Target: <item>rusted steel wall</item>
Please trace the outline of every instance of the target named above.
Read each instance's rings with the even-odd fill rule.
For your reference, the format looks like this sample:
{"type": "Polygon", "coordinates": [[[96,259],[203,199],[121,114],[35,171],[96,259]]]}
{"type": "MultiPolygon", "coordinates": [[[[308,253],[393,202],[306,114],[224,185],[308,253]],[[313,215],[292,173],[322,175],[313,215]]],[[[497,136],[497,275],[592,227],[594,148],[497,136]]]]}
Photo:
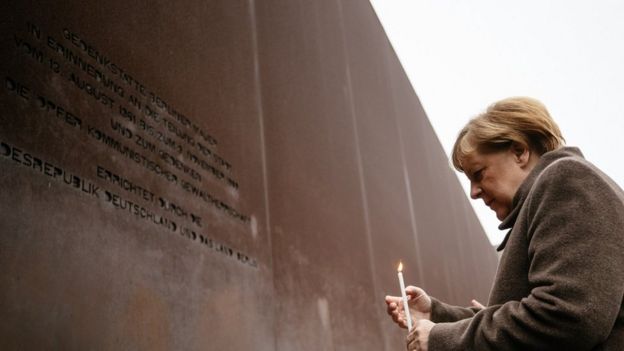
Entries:
{"type": "Polygon", "coordinates": [[[183,2],[147,1],[28,1],[1,4],[0,179],[0,265],[4,271],[0,278],[0,340],[6,349],[281,350],[392,350],[402,348],[404,332],[397,330],[385,316],[384,294],[399,293],[395,265],[403,259],[407,283],[421,285],[432,294],[453,303],[466,304],[472,297],[485,300],[498,261],[467,201],[417,97],[368,1],[197,1],[183,2]]]}

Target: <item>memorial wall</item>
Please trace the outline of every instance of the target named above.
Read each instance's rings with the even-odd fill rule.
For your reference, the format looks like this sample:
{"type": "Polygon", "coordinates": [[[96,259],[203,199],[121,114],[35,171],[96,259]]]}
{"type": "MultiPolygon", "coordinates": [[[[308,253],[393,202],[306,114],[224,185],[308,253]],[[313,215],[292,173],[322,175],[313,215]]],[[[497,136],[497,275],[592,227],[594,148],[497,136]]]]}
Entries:
{"type": "Polygon", "coordinates": [[[396,328],[385,314],[384,294],[399,294],[396,267],[402,259],[407,283],[424,287],[430,294],[452,303],[467,305],[472,298],[486,300],[498,261],[370,4],[366,1],[90,1],[3,1],[1,8],[0,171],[0,342],[6,350],[403,350],[405,332],[396,328]]]}

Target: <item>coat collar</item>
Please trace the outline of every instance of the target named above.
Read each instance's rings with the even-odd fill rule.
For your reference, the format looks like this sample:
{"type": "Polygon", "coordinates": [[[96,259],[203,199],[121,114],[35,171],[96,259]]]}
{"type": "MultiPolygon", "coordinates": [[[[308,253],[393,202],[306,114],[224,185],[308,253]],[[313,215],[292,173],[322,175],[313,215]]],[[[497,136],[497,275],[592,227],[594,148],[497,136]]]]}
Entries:
{"type": "MultiPolygon", "coordinates": [[[[512,210],[508,215],[501,223],[498,228],[501,230],[512,228],[515,223],[519,213],[538,175],[541,174],[544,169],[557,160],[566,157],[579,157],[583,158],[583,155],[579,148],[575,147],[561,147],[561,148],[545,153],[541,156],[538,162],[520,186],[512,201],[512,210]]],[[[497,249],[498,252],[504,249],[511,233],[511,229],[505,237],[497,249]]]]}

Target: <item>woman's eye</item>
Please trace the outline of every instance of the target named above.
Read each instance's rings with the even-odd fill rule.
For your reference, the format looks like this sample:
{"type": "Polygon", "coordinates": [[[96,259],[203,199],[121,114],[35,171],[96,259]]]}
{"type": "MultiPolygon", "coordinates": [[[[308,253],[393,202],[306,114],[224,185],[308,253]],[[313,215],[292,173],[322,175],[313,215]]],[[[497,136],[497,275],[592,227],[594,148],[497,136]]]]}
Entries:
{"type": "Polygon", "coordinates": [[[480,180],[482,176],[482,173],[483,169],[481,169],[477,171],[473,174],[473,178],[476,180],[480,180]]]}

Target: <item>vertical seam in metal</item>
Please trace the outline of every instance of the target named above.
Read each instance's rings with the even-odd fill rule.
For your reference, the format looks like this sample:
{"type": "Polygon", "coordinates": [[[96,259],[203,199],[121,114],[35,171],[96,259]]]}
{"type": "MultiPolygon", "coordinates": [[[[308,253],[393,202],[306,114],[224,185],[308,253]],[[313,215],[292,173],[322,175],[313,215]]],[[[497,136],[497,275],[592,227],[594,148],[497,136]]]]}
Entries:
{"type": "MultiPolygon", "coordinates": [[[[369,210],[368,201],[366,191],[360,146],[358,131],[358,127],[354,102],[348,50],[345,48],[347,43],[344,25],[343,9],[341,0],[336,0],[338,5],[343,52],[345,61],[348,97],[349,101],[349,111],[351,116],[356,150],[356,156],[359,178],[360,189],[363,206],[363,212],[365,223],[366,238],[369,261],[369,265],[373,286],[373,296],[375,297],[379,286],[376,278],[374,256],[372,246],[372,235],[370,227],[369,210]]],[[[386,336],[381,327],[381,321],[382,317],[379,313],[379,309],[375,309],[378,319],[378,327],[383,343],[385,350],[389,349],[386,336]]]]}
{"type": "MultiPolygon", "coordinates": [[[[267,234],[269,253],[269,264],[271,275],[273,292],[271,296],[275,297],[275,281],[273,261],[272,233],[271,228],[269,190],[266,149],[266,144],[264,124],[264,120],[263,99],[259,57],[258,41],[255,0],[249,0],[249,11],[252,33],[252,47],[254,55],[254,85],[257,92],[256,101],[256,107],[258,116],[260,133],[260,143],[262,166],[262,171],[264,194],[265,218],[265,229],[267,234]]],[[[273,310],[273,349],[276,350],[277,346],[277,337],[275,319],[275,304],[272,304],[273,310]]]]}
{"type": "MultiPolygon", "coordinates": [[[[407,165],[405,153],[405,148],[401,131],[399,124],[398,115],[395,109],[396,99],[394,86],[392,78],[390,81],[390,90],[392,98],[392,112],[398,137],[403,172],[403,176],[406,189],[410,221],[414,241],[416,256],[417,268],[420,281],[418,284],[422,286],[426,286],[425,280],[424,269],[421,258],[421,255],[419,243],[420,242],[419,237],[418,225],[415,216],[415,209],[413,201],[411,182],[407,165]]],[[[386,69],[389,70],[389,66],[387,60],[387,56],[384,54],[384,61],[386,64],[386,69]]]]}

